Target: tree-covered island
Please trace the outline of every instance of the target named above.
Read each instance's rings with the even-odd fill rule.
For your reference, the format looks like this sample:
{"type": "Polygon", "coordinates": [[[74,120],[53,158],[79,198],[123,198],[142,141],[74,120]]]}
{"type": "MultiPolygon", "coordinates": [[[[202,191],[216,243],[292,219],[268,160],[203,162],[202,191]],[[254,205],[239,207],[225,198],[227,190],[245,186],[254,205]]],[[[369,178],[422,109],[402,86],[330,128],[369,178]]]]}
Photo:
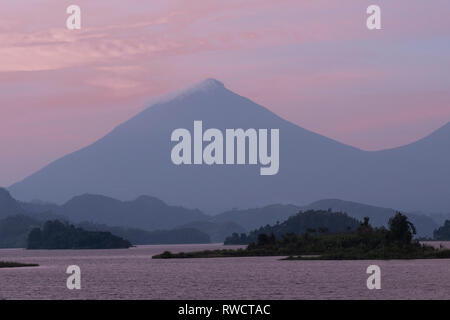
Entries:
{"type": "MultiPolygon", "coordinates": [[[[354,229],[352,221],[344,214],[339,213],[331,220],[331,215],[336,214],[329,211],[310,211],[305,214],[310,218],[301,217],[305,213],[301,212],[295,216],[288,219],[284,224],[264,227],[265,233],[257,233],[257,240],[248,244],[247,248],[234,250],[230,249],[218,250],[211,250],[183,253],[172,253],[167,251],[152,257],[157,259],[178,258],[244,257],[249,256],[285,256],[287,260],[304,260],[308,259],[337,260],[384,259],[423,259],[450,258],[450,249],[437,249],[422,244],[413,238],[416,232],[414,225],[409,221],[407,217],[399,212],[389,220],[388,228],[373,228],[369,223],[368,217],[354,229]],[[300,221],[308,221],[314,213],[318,214],[314,223],[324,218],[323,226],[330,225],[330,220],[333,224],[352,223],[348,226],[339,226],[338,230],[343,227],[347,231],[332,232],[326,227],[314,228],[296,225],[300,221]],[[283,234],[276,232],[283,229],[291,231],[283,234]]],[[[256,233],[250,233],[250,237],[256,233]]]]}
{"type": "Polygon", "coordinates": [[[57,220],[45,222],[42,228],[36,228],[32,229],[28,236],[27,243],[27,249],[115,249],[128,248],[132,246],[130,242],[109,232],[93,231],[87,231],[83,229],[67,223],[63,223],[57,220]]]}

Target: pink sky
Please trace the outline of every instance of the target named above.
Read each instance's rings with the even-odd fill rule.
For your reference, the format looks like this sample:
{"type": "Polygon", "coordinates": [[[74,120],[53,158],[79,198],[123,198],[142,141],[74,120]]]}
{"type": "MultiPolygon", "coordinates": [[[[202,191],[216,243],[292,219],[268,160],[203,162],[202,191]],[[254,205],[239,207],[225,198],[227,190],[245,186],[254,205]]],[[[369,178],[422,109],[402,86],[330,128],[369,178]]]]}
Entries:
{"type": "Polygon", "coordinates": [[[423,137],[450,120],[450,2],[446,0],[347,1],[325,0],[306,1],[298,0],[155,0],[151,1],[133,0],[30,0],[24,1],[2,0],[0,16],[0,185],[7,186],[23,178],[63,155],[87,145],[104,135],[117,125],[140,111],[151,98],[210,77],[220,80],[230,89],[267,107],[279,115],[303,127],[365,150],[375,150],[402,145],[423,137]],[[383,31],[370,31],[365,27],[366,7],[374,2],[382,7],[383,31]],[[82,30],[70,31],[65,28],[66,8],[73,3],[82,8],[82,30]]]}

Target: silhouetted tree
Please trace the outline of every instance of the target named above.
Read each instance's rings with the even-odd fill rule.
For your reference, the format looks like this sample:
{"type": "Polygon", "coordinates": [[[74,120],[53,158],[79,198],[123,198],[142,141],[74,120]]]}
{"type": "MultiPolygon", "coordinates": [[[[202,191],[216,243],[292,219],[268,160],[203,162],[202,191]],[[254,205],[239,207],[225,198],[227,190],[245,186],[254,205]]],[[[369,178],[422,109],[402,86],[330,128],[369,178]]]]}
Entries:
{"type": "Polygon", "coordinates": [[[414,225],[410,222],[406,216],[399,212],[397,212],[395,216],[389,219],[389,228],[388,239],[391,241],[407,244],[410,244],[414,235],[416,234],[416,229],[414,225]]]}
{"type": "Polygon", "coordinates": [[[448,241],[450,241],[450,221],[448,220],[446,220],[443,226],[435,230],[433,234],[435,240],[448,241]]]}
{"type": "Polygon", "coordinates": [[[329,231],[329,229],[325,227],[319,227],[318,229],[319,233],[328,233],[329,231]]]}
{"type": "Polygon", "coordinates": [[[273,233],[269,236],[266,234],[263,233],[258,235],[258,246],[264,246],[274,244],[276,243],[276,239],[274,234],[273,233]]]}
{"type": "Polygon", "coordinates": [[[29,250],[30,249],[36,249],[40,247],[41,239],[41,231],[39,228],[35,228],[30,231],[27,241],[29,250]]]}

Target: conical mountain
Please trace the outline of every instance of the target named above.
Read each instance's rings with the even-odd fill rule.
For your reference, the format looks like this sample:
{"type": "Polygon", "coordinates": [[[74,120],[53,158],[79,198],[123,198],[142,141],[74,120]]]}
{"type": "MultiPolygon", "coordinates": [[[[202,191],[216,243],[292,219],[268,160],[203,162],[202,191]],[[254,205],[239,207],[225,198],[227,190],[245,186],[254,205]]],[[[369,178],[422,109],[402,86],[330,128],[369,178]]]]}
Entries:
{"type": "MultiPolygon", "coordinates": [[[[428,162],[410,172],[402,169],[404,157],[415,157],[414,152],[404,152],[397,156],[396,149],[380,152],[365,152],[304,129],[279,117],[267,109],[229,90],[220,81],[208,79],[200,83],[155,103],[91,145],[57,160],[20,182],[9,187],[14,197],[23,200],[39,199],[62,203],[77,195],[86,193],[99,194],[123,200],[133,199],[140,195],[145,194],[159,198],[169,203],[202,209],[206,212],[216,212],[234,207],[245,208],[274,203],[287,203],[304,204],[324,198],[339,198],[398,208],[419,209],[450,209],[450,197],[438,199],[449,192],[450,175],[445,176],[436,189],[430,188],[434,181],[425,181],[420,188],[411,185],[417,175],[420,179],[427,174],[435,175],[448,173],[448,152],[445,156],[447,164],[444,168],[441,164],[430,169],[428,162]],[[209,128],[226,129],[280,129],[280,165],[278,174],[270,176],[260,176],[260,165],[174,165],[171,160],[171,150],[175,143],[170,140],[173,130],[184,127],[193,133],[193,124],[197,119],[202,121],[204,130],[209,128]],[[392,189],[394,185],[399,195],[398,199],[392,189]]],[[[438,139],[448,143],[450,136],[438,139]]]]}

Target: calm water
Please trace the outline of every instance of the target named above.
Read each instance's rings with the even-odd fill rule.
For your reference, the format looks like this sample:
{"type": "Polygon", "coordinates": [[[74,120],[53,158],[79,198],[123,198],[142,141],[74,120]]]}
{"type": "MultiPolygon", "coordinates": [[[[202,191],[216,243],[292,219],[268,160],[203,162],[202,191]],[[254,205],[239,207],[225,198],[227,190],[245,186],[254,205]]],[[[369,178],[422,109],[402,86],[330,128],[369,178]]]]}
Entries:
{"type": "Polygon", "coordinates": [[[210,245],[166,245],[142,246],[126,250],[27,251],[22,249],[0,249],[0,260],[37,263],[40,267],[0,269],[0,299],[331,299],[450,299],[450,260],[374,261],[280,261],[278,257],[152,260],[152,255],[168,250],[175,252],[221,248],[220,244],[210,245]],[[368,290],[366,286],[366,267],[372,264],[380,265],[382,274],[382,290],[368,290]],[[82,290],[67,290],[65,269],[73,263],[81,267],[82,290]]]}

